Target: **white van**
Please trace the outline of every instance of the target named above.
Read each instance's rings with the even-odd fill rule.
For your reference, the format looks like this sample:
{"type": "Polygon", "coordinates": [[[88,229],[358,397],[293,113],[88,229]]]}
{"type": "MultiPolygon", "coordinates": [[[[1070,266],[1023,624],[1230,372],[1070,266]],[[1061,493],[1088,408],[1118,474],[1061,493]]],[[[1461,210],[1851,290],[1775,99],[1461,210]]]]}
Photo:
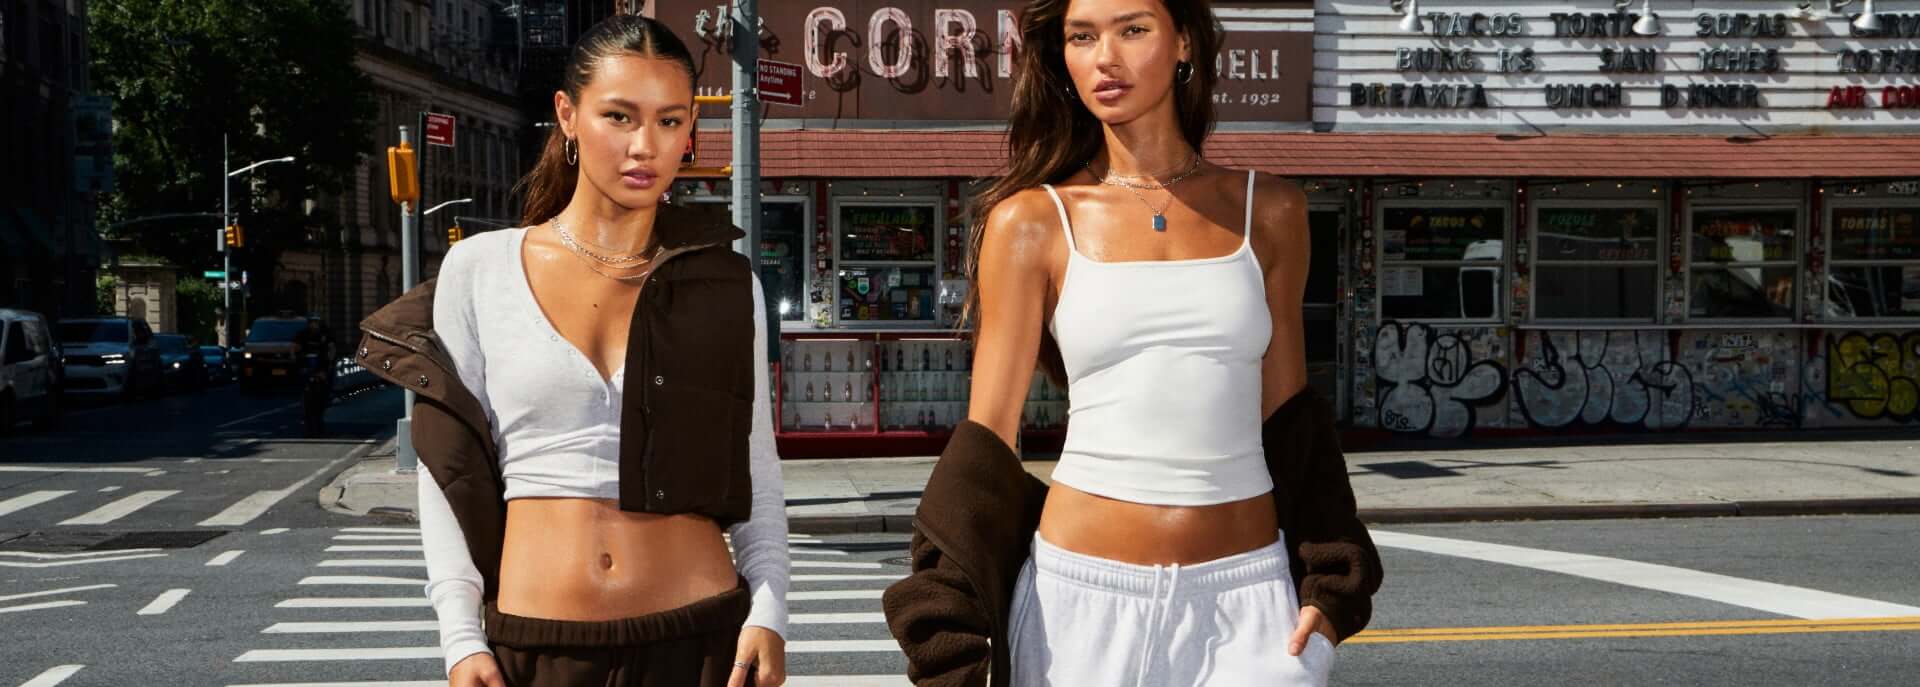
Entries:
{"type": "Polygon", "coordinates": [[[46,320],[36,312],[0,308],[0,434],[9,433],[20,420],[31,419],[38,427],[49,427],[56,422],[60,412],[62,365],[59,353],[46,320]]]}

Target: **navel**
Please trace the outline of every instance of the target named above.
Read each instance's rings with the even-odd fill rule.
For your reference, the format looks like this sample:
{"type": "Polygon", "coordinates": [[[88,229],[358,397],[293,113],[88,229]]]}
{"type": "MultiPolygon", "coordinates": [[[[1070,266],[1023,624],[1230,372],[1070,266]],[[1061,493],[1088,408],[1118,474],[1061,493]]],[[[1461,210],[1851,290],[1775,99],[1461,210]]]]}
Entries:
{"type": "Polygon", "coordinates": [[[610,554],[606,553],[602,553],[600,556],[600,563],[604,570],[610,570],[613,568],[614,562],[610,554]]]}

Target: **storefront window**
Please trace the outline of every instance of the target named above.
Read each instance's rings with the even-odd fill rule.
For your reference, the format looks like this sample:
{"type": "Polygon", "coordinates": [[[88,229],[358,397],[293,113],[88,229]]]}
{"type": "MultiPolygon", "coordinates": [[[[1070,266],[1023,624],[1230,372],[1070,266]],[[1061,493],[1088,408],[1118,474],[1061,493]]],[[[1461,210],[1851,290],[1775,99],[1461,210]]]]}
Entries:
{"type": "Polygon", "coordinates": [[[1920,318],[1920,207],[1874,207],[1842,206],[1833,208],[1829,225],[1831,240],[1829,277],[1826,286],[1826,316],[1830,318],[1920,318]]]}
{"type": "Polygon", "coordinates": [[[1659,225],[1658,205],[1638,207],[1541,206],[1536,214],[1535,317],[1540,319],[1653,320],[1657,304],[1659,225]]]}
{"type": "Polygon", "coordinates": [[[1697,318],[1790,318],[1793,313],[1793,297],[1797,267],[1794,251],[1797,230],[1798,210],[1783,208],[1702,209],[1693,211],[1690,241],[1690,315],[1697,318]]]}
{"type": "MultiPolygon", "coordinates": [[[[777,318],[784,321],[801,321],[806,319],[806,295],[805,286],[806,265],[807,205],[803,200],[764,198],[761,203],[761,233],[757,264],[760,279],[767,292],[766,306],[776,313],[777,318]]],[[[699,205],[712,204],[730,208],[732,203],[697,199],[691,202],[699,205]]]]}
{"type": "Polygon", "coordinates": [[[936,255],[937,205],[933,203],[918,204],[843,202],[838,209],[838,272],[837,299],[840,322],[932,322],[936,319],[938,288],[936,255]]]}
{"type": "Polygon", "coordinates": [[[1387,207],[1381,214],[1382,267],[1380,276],[1381,312],[1386,319],[1433,320],[1494,320],[1499,316],[1502,299],[1506,213],[1503,207],[1483,206],[1479,207],[1387,207]]]}
{"type": "Polygon", "coordinates": [[[758,268],[761,281],[768,291],[767,307],[775,311],[782,321],[802,321],[806,315],[806,294],[804,280],[807,267],[805,257],[806,225],[806,205],[801,202],[769,202],[762,203],[762,219],[758,268]]]}

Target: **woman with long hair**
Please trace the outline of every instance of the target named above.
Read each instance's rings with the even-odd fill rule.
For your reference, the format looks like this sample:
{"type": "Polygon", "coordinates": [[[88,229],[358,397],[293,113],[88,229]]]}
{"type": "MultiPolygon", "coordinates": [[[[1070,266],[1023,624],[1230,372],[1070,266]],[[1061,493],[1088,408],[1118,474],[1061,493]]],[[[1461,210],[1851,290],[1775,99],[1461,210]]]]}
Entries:
{"type": "Polygon", "coordinates": [[[715,217],[662,203],[694,127],[694,67],[688,48],[663,25],[644,17],[619,16],[597,24],[575,45],[553,102],[557,125],[526,185],[525,227],[477,235],[450,248],[436,279],[367,319],[361,356],[368,367],[417,392],[412,437],[420,458],[419,513],[431,601],[437,616],[449,682],[455,687],[526,685],[780,685],[784,680],[785,597],[789,576],[782,486],[768,406],[764,296],[747,260],[730,248],[742,232],[715,217]]]}
{"type": "Polygon", "coordinates": [[[1378,557],[1357,518],[1325,402],[1306,387],[1302,311],[1310,244],[1305,193],[1291,181],[1210,164],[1200,152],[1212,127],[1218,24],[1204,0],[1036,0],[1020,18],[1022,46],[1008,134],[1009,168],[978,199],[970,262],[977,340],[969,415],[941,460],[916,520],[915,576],[888,591],[889,618],[920,684],[977,684],[989,674],[1015,685],[1324,685],[1337,642],[1365,625],[1368,599],[1379,582],[1378,557]],[[1071,422],[1050,489],[1024,486],[1017,468],[984,468],[981,463],[1010,457],[1032,373],[1041,365],[1069,388],[1071,422]],[[985,618],[955,615],[947,603],[958,593],[989,607],[985,618]],[[1032,527],[1022,539],[980,529],[1032,527]],[[1033,523],[998,514],[1027,512],[1033,523]]]}

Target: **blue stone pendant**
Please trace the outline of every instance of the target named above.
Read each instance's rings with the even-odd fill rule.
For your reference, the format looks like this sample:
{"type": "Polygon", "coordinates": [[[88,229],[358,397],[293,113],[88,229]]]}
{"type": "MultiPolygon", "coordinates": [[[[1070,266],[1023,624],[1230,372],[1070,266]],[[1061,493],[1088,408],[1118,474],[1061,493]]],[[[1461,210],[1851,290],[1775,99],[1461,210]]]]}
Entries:
{"type": "Polygon", "coordinates": [[[1152,226],[1155,231],[1164,232],[1167,226],[1165,216],[1157,214],[1153,216],[1152,226]]]}

